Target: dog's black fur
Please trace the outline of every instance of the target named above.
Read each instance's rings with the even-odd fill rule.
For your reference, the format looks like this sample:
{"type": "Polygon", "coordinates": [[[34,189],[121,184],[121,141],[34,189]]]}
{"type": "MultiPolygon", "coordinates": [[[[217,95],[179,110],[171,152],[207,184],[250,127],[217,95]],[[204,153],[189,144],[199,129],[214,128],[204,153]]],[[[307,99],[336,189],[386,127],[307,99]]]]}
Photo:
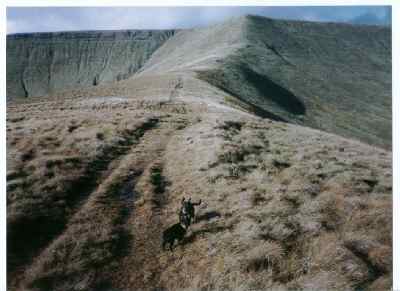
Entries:
{"type": "Polygon", "coordinates": [[[177,223],[166,229],[163,233],[163,238],[162,247],[165,251],[165,247],[168,243],[171,251],[173,250],[173,246],[176,239],[178,243],[183,239],[186,233],[187,229],[180,224],[182,223],[177,223]]]}
{"type": "Polygon", "coordinates": [[[179,216],[179,222],[183,225],[187,230],[190,225],[191,223],[191,218],[190,216],[186,214],[181,212],[179,216]]]}
{"type": "Polygon", "coordinates": [[[195,207],[193,206],[197,206],[201,204],[202,202],[201,198],[198,203],[191,202],[191,197],[190,199],[185,201],[185,197],[184,196],[181,202],[181,208],[179,214],[179,216],[180,222],[186,224],[184,225],[189,225],[192,223],[192,219],[195,223],[196,220],[195,215],[195,207]]]}

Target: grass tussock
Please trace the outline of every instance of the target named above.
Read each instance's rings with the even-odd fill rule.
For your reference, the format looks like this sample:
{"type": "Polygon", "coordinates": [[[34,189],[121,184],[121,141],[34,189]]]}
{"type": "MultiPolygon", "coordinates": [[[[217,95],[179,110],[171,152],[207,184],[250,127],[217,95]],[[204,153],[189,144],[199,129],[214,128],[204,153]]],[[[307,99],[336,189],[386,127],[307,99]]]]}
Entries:
{"type": "Polygon", "coordinates": [[[281,245],[275,242],[270,241],[266,241],[260,245],[250,250],[247,255],[246,270],[247,272],[253,271],[257,272],[263,270],[268,270],[269,268],[273,268],[273,266],[277,266],[280,262],[284,254],[284,251],[281,245]]]}

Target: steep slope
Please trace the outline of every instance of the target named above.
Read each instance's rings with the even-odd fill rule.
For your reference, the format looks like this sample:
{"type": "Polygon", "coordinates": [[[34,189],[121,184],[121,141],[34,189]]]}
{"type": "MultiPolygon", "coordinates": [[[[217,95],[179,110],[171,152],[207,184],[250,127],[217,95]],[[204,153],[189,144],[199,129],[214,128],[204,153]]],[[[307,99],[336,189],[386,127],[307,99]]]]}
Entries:
{"type": "Polygon", "coordinates": [[[174,72],[191,72],[202,69],[208,69],[216,65],[222,60],[230,55],[238,49],[243,47],[245,40],[246,23],[243,18],[234,18],[225,22],[207,27],[187,30],[182,30],[178,32],[158,50],[157,50],[141,69],[138,75],[147,75],[162,74],[174,72]]]}
{"type": "Polygon", "coordinates": [[[134,74],[146,61],[153,52],[167,39],[174,34],[174,30],[164,31],[133,31],[79,32],[51,33],[17,34],[7,36],[7,95],[8,99],[15,97],[33,97],[47,94],[56,91],[70,88],[94,86],[101,83],[124,79],[134,74]]]}
{"type": "Polygon", "coordinates": [[[289,122],[305,125],[357,139],[373,144],[391,148],[391,28],[340,24],[274,20],[262,17],[248,16],[207,28],[180,32],[168,41],[155,53],[141,70],[141,75],[145,75],[176,72],[197,72],[199,78],[225,91],[230,96],[225,99],[229,102],[241,103],[258,108],[261,113],[269,113],[289,122]]]}
{"type": "Polygon", "coordinates": [[[328,24],[269,20],[261,17],[247,17],[246,22],[248,45],[226,59],[219,69],[201,72],[200,76],[217,86],[244,100],[276,114],[291,122],[302,124],[389,148],[391,144],[391,52],[390,29],[381,27],[370,27],[335,24],[328,24]]]}

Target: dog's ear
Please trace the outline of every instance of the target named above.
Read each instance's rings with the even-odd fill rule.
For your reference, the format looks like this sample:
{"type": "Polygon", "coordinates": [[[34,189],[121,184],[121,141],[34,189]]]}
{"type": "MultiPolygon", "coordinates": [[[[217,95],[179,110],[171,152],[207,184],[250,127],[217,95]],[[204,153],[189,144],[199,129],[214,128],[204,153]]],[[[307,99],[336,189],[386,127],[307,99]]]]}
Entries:
{"type": "Polygon", "coordinates": [[[188,201],[191,202],[191,196],[188,201]]]}
{"type": "Polygon", "coordinates": [[[182,205],[185,201],[185,197],[183,197],[181,201],[181,203],[182,205]]]}

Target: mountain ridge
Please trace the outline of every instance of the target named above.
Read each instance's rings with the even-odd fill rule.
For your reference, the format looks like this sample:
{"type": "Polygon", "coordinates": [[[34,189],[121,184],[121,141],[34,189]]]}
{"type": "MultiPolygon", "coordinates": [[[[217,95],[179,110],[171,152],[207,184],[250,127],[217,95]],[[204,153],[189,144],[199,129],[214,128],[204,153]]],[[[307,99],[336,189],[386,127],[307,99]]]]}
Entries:
{"type": "MultiPolygon", "coordinates": [[[[31,81],[30,88],[42,90],[43,96],[8,99],[7,104],[7,282],[10,290],[341,290],[390,290],[392,282],[392,156],[391,149],[390,51],[387,31],[376,37],[369,32],[377,29],[271,20],[257,17],[245,17],[209,27],[178,31],[170,35],[159,32],[134,45],[134,40],[126,46],[113,40],[92,43],[89,54],[98,53],[95,63],[89,56],[80,63],[80,73],[68,80],[72,69],[64,66],[67,59],[55,66],[71,87],[47,92],[47,78],[43,85],[31,81]],[[196,219],[181,242],[172,252],[161,249],[163,231],[179,221],[178,214],[183,197],[202,202],[196,209],[196,219]],[[117,81],[112,81],[121,71],[128,72],[133,63],[136,69],[117,81]],[[85,76],[88,86],[72,86],[85,76]],[[99,69],[103,75],[91,86],[99,69]],[[120,50],[112,52],[114,43],[120,50]],[[122,56],[123,65],[115,59],[122,56]]],[[[42,78],[50,67],[46,64],[37,69],[42,78]]],[[[15,57],[26,51],[27,45],[13,51],[15,57]]],[[[42,48],[44,59],[49,50],[42,48]]]]}
{"type": "MultiPolygon", "coordinates": [[[[269,116],[279,116],[279,119],[339,134],[388,148],[391,148],[391,82],[390,29],[381,27],[367,27],[344,24],[278,20],[256,16],[245,16],[203,28],[198,28],[169,32],[157,31],[156,36],[150,36],[150,44],[152,38],[156,38],[155,44],[131,48],[129,54],[123,47],[118,54],[110,48],[106,49],[108,56],[88,73],[80,73],[81,78],[75,76],[71,79],[84,84],[73,85],[82,88],[82,95],[86,86],[105,84],[118,88],[118,81],[114,86],[111,81],[127,79],[131,80],[169,73],[199,78],[222,90],[233,99],[246,103],[258,112],[268,112],[269,116]],[[122,68],[108,64],[108,62],[119,64],[132,62],[121,61],[131,54],[134,60],[133,66],[124,64],[122,68]],[[154,49],[146,52],[148,46],[154,49]]],[[[48,84],[54,83],[51,94],[58,95],[57,88],[66,91],[61,81],[53,81],[49,78],[48,84]]],[[[39,70],[39,75],[43,75],[43,71],[50,71],[51,63],[39,70]]],[[[28,82],[33,88],[37,88],[38,82],[28,82]]],[[[116,32],[110,32],[108,37],[112,40],[116,32]]],[[[119,35],[131,35],[131,32],[120,32],[119,35]]],[[[8,81],[8,88],[13,87],[13,81],[8,81]]],[[[39,84],[38,92],[46,93],[39,84]]],[[[20,74],[11,72],[8,76],[14,76],[20,74]]],[[[94,87],[88,87],[86,91],[90,91],[94,87]]],[[[40,83],[47,79],[42,77],[40,83]]]]}

